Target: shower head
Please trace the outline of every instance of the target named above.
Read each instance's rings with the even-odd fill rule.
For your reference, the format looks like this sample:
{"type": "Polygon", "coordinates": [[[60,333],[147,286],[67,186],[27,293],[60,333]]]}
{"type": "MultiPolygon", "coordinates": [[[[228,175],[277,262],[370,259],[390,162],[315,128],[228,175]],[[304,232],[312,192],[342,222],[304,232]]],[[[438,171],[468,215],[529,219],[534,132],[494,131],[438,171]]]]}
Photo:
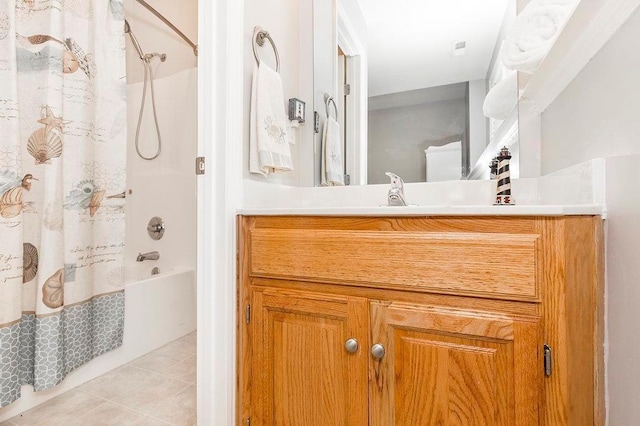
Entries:
{"type": "Polygon", "coordinates": [[[128,34],[136,51],[137,52],[140,59],[143,60],[145,59],[145,55],[141,48],[140,44],[132,31],[130,25],[126,19],[124,29],[125,34],[128,34]]]}
{"type": "Polygon", "coordinates": [[[131,39],[133,45],[141,60],[148,62],[155,57],[160,58],[161,62],[165,62],[167,58],[167,55],[163,53],[163,54],[156,53],[146,54],[143,51],[137,39],[131,29],[130,25],[127,20],[125,20],[124,29],[125,34],[128,34],[131,39]]]}

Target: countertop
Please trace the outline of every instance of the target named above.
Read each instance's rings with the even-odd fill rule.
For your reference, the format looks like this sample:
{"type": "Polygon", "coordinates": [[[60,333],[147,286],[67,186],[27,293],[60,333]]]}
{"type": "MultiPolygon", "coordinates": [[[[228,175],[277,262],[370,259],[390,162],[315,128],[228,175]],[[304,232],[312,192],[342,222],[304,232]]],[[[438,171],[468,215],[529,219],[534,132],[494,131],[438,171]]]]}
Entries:
{"type": "Polygon", "coordinates": [[[461,205],[459,206],[417,206],[395,207],[382,206],[372,207],[318,207],[302,208],[298,207],[292,208],[245,208],[238,210],[238,215],[253,216],[296,216],[300,215],[319,216],[555,216],[596,215],[607,216],[603,206],[599,205],[502,205],[498,206],[486,205],[469,206],[461,205]]]}

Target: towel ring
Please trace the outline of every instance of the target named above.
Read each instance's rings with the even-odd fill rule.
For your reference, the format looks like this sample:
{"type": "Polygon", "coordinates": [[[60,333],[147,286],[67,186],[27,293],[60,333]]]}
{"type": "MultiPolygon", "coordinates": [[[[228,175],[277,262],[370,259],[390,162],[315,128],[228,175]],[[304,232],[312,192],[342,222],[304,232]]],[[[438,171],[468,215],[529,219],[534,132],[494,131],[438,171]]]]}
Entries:
{"type": "Polygon", "coordinates": [[[336,114],[336,122],[338,119],[338,110],[337,103],[336,105],[334,98],[327,94],[325,94],[325,102],[326,112],[327,118],[330,117],[330,112],[329,107],[330,103],[332,103],[336,114]]]}
{"type": "Polygon", "coordinates": [[[253,41],[252,45],[255,58],[259,66],[260,60],[257,49],[256,44],[261,47],[264,46],[265,39],[269,40],[269,41],[273,48],[275,54],[276,62],[276,71],[279,72],[280,70],[280,60],[278,51],[276,46],[273,40],[267,31],[258,26],[257,25],[254,29],[253,41]]]}

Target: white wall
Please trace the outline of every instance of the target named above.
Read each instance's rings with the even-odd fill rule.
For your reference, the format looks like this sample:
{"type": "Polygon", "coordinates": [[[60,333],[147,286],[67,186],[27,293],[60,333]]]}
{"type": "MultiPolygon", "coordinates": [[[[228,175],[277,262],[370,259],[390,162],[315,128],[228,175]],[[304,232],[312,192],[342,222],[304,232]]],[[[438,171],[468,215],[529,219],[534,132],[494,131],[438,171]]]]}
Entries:
{"type": "Polygon", "coordinates": [[[631,48],[640,38],[640,12],[637,11],[621,29],[542,115],[542,170],[545,174],[592,158],[607,157],[607,183],[606,202],[608,210],[606,255],[607,267],[607,357],[608,423],[613,426],[636,424],[640,421],[640,344],[636,336],[640,331],[638,312],[640,308],[640,265],[637,260],[640,252],[640,202],[638,166],[640,162],[640,50],[631,48]]]}
{"type": "MultiPolygon", "coordinates": [[[[313,47],[311,35],[312,29],[312,7],[311,0],[272,0],[268,1],[246,0],[245,5],[244,48],[244,121],[245,125],[243,142],[244,160],[243,170],[245,179],[298,186],[313,178],[313,157],[312,153],[313,129],[313,47]],[[307,104],[306,122],[296,130],[296,144],[291,146],[294,168],[292,172],[274,174],[266,177],[249,173],[249,132],[250,100],[253,70],[256,63],[252,48],[254,26],[259,26],[269,32],[277,47],[280,57],[280,74],[283,86],[285,104],[282,108],[288,108],[288,98],[299,98],[307,104]]],[[[261,59],[275,68],[275,56],[268,41],[264,46],[258,48],[261,59]]]]}
{"type": "MultiPolygon", "coordinates": [[[[161,78],[197,66],[197,60],[190,46],[186,43],[168,27],[135,0],[124,0],[125,16],[142,47],[144,53],[151,53],[155,52],[167,54],[167,61],[157,68],[157,77],[161,78]]],[[[198,9],[198,0],[154,0],[149,4],[167,18],[197,45],[198,31],[197,19],[198,9]]],[[[131,40],[127,37],[127,50],[126,54],[127,62],[127,79],[129,83],[143,81],[143,67],[138,55],[132,45],[131,40]]]]}
{"type": "Polygon", "coordinates": [[[630,20],[545,112],[543,116],[542,171],[545,174],[591,158],[640,154],[640,145],[638,138],[640,127],[639,115],[640,107],[640,50],[630,48],[640,37],[640,13],[636,12],[630,20]]]}

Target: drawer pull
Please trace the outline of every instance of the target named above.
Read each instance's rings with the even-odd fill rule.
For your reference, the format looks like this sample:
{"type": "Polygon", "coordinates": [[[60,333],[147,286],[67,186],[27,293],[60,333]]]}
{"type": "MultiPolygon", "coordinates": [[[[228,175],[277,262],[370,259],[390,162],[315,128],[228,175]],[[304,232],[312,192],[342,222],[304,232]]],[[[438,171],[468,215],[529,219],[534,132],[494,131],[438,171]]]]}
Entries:
{"type": "Polygon", "coordinates": [[[350,353],[356,353],[359,347],[358,342],[355,338],[349,338],[345,343],[345,349],[350,353]]]}
{"type": "Polygon", "coordinates": [[[385,349],[383,345],[378,343],[373,345],[371,349],[371,353],[374,358],[379,360],[383,358],[385,354],[385,349]]]}

